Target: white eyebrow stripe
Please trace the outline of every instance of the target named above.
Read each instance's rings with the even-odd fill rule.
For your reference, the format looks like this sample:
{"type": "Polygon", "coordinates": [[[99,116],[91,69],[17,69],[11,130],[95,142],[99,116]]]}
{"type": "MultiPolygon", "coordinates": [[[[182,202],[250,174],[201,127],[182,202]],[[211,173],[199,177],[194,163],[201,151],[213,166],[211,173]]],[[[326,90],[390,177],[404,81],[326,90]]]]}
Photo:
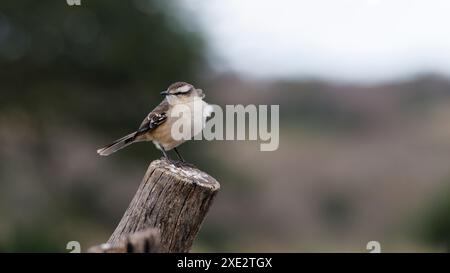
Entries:
{"type": "Polygon", "coordinates": [[[177,89],[178,92],[187,92],[192,88],[188,85],[184,85],[178,88],[177,89]]]}

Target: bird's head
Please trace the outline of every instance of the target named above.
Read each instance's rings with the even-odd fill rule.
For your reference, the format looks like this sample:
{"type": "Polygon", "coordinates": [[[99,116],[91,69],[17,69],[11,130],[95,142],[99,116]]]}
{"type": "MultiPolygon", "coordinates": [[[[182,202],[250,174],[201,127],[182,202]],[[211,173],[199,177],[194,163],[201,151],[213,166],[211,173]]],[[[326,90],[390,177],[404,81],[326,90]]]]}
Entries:
{"type": "Polygon", "coordinates": [[[192,85],[185,82],[177,82],[170,85],[167,90],[166,90],[160,93],[164,96],[169,100],[182,102],[186,102],[195,99],[202,99],[206,96],[205,95],[202,89],[197,89],[192,85]]]}

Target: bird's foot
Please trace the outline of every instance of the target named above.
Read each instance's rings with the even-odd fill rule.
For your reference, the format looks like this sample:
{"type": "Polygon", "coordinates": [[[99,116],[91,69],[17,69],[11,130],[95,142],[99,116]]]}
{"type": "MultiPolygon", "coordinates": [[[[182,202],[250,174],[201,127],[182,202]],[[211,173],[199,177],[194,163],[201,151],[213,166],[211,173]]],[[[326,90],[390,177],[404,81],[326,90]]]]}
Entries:
{"type": "Polygon", "coordinates": [[[176,160],[168,158],[163,158],[167,161],[172,165],[174,165],[176,167],[181,167],[183,162],[176,160]]]}
{"type": "Polygon", "coordinates": [[[179,168],[186,167],[197,168],[196,166],[190,163],[184,161],[174,160],[169,160],[172,164],[179,168]]]}
{"type": "Polygon", "coordinates": [[[184,167],[197,168],[195,165],[184,161],[176,160],[168,158],[162,157],[161,159],[167,160],[168,162],[176,167],[180,168],[184,167]]]}
{"type": "Polygon", "coordinates": [[[186,166],[191,168],[195,168],[195,169],[197,168],[194,164],[183,161],[177,161],[180,162],[181,166],[186,166]]]}

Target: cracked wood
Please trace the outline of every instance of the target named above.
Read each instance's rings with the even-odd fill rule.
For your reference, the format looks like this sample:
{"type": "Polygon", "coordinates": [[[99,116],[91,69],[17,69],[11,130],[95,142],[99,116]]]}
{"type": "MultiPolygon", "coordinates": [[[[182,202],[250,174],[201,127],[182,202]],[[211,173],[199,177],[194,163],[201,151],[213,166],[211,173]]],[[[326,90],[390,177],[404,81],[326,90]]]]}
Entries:
{"type": "Polygon", "coordinates": [[[213,177],[195,168],[188,166],[176,166],[164,159],[152,161],[133,199],[116,229],[108,241],[113,246],[118,244],[123,237],[148,228],[157,228],[160,233],[160,239],[159,252],[188,252],[190,249],[220,185],[213,177]]]}

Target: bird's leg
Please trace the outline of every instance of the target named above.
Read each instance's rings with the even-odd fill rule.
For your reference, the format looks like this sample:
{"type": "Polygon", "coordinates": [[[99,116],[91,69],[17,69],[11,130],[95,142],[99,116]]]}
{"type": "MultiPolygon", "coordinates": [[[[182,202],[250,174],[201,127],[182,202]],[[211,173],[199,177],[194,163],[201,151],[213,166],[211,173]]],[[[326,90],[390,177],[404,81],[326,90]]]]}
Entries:
{"type": "Polygon", "coordinates": [[[174,148],[174,150],[176,153],[179,159],[184,163],[185,163],[185,160],[184,159],[178,151],[177,148],[174,148]]]}
{"type": "Polygon", "coordinates": [[[160,145],[159,146],[160,148],[166,160],[167,160],[172,164],[178,167],[179,167],[179,164],[180,162],[170,159],[170,157],[168,155],[166,150],[160,145]]]}
{"type": "Polygon", "coordinates": [[[192,168],[196,168],[196,166],[190,163],[186,162],[182,156],[181,155],[175,147],[174,150],[176,153],[178,157],[181,161],[181,164],[192,168]]]}
{"type": "Polygon", "coordinates": [[[164,156],[167,160],[171,161],[168,155],[167,154],[167,153],[164,148],[160,145],[159,146],[159,147],[162,152],[164,156]]]}

